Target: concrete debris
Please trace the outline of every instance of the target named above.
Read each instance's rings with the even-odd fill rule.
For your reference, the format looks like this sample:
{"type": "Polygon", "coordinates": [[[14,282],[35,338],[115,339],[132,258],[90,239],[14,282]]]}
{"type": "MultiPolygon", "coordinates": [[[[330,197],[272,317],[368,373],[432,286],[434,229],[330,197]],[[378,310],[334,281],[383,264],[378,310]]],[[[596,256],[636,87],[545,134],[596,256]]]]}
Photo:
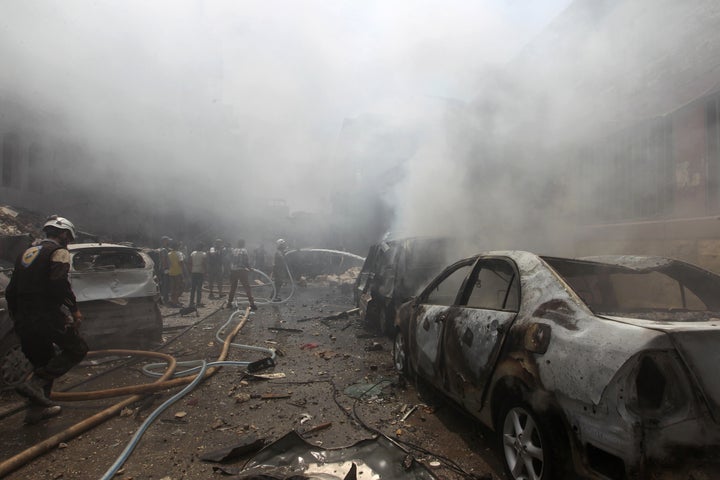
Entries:
{"type": "Polygon", "coordinates": [[[251,399],[251,395],[247,393],[239,393],[234,396],[236,403],[244,403],[250,400],[251,399]]]}
{"type": "Polygon", "coordinates": [[[6,235],[10,236],[21,235],[30,235],[35,238],[43,238],[42,229],[45,219],[45,217],[39,214],[25,210],[5,205],[0,207],[0,236],[6,235]]]}
{"type": "Polygon", "coordinates": [[[247,463],[241,472],[240,479],[275,478],[316,478],[338,479],[361,478],[382,478],[428,480],[437,478],[425,467],[415,460],[406,462],[407,452],[391,440],[384,436],[363,440],[346,448],[326,449],[308,443],[296,432],[291,432],[266,447],[247,463]],[[362,476],[358,477],[358,469],[362,470],[362,476]]]}

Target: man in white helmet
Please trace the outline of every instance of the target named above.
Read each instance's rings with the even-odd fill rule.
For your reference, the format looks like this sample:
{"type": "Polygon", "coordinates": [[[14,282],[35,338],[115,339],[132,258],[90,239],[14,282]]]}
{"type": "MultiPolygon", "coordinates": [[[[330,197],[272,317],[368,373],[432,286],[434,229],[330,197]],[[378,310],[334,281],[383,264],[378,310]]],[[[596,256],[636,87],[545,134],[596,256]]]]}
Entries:
{"type": "Polygon", "coordinates": [[[54,215],[48,218],[43,228],[46,238],[30,247],[18,257],[6,294],[7,304],[24,353],[33,366],[33,374],[15,391],[29,399],[31,404],[24,423],[31,424],[59,414],[61,409],[49,399],[54,379],[63,375],[82,360],[88,351],[87,345],[78,332],[82,317],[69,281],[70,254],[66,246],[76,237],[74,225],[65,218],[54,215]]]}

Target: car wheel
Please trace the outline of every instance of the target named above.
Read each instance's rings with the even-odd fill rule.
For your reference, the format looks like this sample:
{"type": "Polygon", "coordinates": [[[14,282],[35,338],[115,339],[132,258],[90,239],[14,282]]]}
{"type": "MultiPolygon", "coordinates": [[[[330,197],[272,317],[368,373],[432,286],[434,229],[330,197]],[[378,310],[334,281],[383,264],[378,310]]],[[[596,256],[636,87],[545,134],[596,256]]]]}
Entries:
{"type": "Polygon", "coordinates": [[[401,374],[407,374],[409,370],[408,365],[406,341],[405,337],[401,330],[397,329],[394,339],[393,346],[393,363],[397,372],[401,374]]]}
{"type": "Polygon", "coordinates": [[[517,480],[547,480],[552,478],[554,453],[550,429],[546,425],[543,418],[534,413],[528,406],[522,403],[511,403],[504,411],[500,421],[501,444],[502,454],[506,470],[510,478],[517,480]]]}
{"type": "Polygon", "coordinates": [[[14,333],[8,333],[0,342],[0,389],[6,389],[15,387],[24,381],[27,376],[32,370],[32,366],[22,351],[19,339],[14,333]]]}

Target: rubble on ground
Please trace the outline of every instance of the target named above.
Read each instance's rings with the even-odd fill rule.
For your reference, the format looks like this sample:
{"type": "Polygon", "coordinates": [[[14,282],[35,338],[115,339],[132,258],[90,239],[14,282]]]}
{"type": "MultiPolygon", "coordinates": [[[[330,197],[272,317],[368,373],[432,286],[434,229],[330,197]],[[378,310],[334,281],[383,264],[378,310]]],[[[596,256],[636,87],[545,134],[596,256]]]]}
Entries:
{"type": "Polygon", "coordinates": [[[5,205],[0,206],[0,236],[12,236],[28,234],[36,238],[42,237],[42,227],[45,217],[37,213],[22,209],[5,205]]]}
{"type": "Polygon", "coordinates": [[[328,274],[318,275],[314,278],[314,282],[319,284],[342,289],[348,286],[351,288],[355,283],[358,276],[361,270],[361,267],[353,267],[338,275],[334,274],[328,274]]]}

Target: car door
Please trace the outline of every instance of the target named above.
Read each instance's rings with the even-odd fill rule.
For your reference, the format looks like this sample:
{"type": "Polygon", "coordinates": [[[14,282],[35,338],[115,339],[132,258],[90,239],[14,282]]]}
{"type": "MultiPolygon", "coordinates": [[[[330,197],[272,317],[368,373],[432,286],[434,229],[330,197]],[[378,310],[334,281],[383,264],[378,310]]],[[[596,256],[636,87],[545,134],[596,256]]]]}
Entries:
{"type": "Polygon", "coordinates": [[[416,357],[414,361],[418,373],[433,384],[440,385],[439,366],[439,349],[441,340],[443,323],[452,309],[457,308],[457,298],[462,286],[471,272],[475,259],[468,259],[457,263],[448,268],[432,281],[420,296],[414,308],[413,321],[409,327],[413,330],[409,336],[415,344],[416,357]]]}
{"type": "Polygon", "coordinates": [[[457,311],[445,320],[442,345],[443,359],[442,367],[443,389],[452,397],[472,412],[480,409],[485,386],[497,359],[507,331],[517,315],[520,300],[519,275],[513,262],[504,258],[481,258],[475,266],[458,299],[457,311]]]}

